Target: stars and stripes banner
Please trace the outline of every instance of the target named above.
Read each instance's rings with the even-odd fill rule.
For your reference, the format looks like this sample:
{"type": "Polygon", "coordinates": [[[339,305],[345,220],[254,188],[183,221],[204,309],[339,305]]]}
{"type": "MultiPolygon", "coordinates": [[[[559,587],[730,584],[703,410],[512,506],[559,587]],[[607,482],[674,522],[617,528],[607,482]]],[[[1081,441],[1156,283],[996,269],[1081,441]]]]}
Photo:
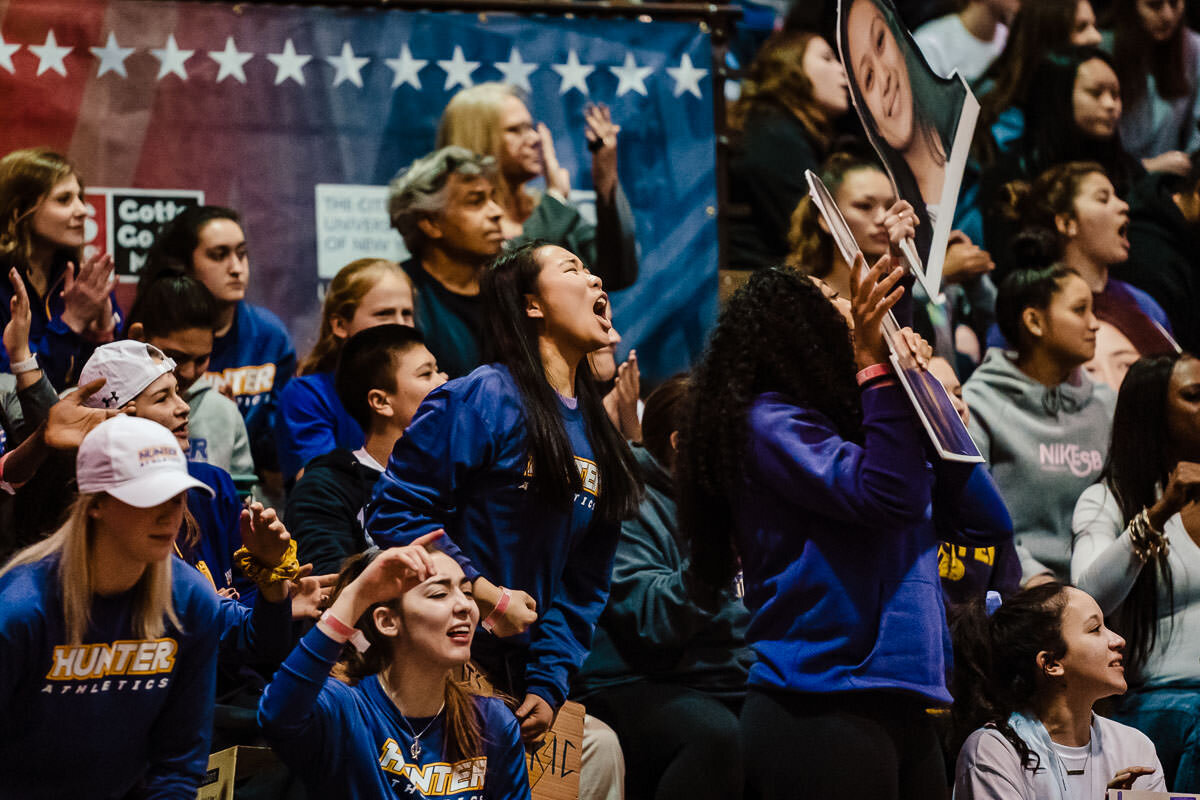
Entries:
{"type": "Polygon", "coordinates": [[[41,144],[63,151],[79,166],[95,207],[91,246],[112,250],[132,280],[157,217],[197,201],[232,206],[243,214],[251,251],[251,299],[283,316],[303,353],[316,335],[321,280],[359,254],[403,255],[403,245],[387,225],[384,186],[397,170],[432,149],[440,111],[458,89],[485,81],[504,80],[528,91],[532,114],[553,130],[559,160],[572,174],[577,195],[585,205],[591,189],[582,111],[588,102],[608,103],[619,126],[621,179],[637,217],[642,272],[636,286],[614,296],[615,318],[627,348],[637,346],[643,371],[653,381],[685,367],[696,357],[715,313],[717,256],[715,167],[709,35],[698,23],[582,20],[554,17],[121,0],[0,0],[0,152],[41,144]]]}

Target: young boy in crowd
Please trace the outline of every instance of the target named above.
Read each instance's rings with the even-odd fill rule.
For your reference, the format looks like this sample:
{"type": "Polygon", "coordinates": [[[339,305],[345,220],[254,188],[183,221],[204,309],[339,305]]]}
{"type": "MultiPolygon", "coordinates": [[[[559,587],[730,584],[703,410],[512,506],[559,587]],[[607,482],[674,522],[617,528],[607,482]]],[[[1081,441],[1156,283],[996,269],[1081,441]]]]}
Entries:
{"type": "Polygon", "coordinates": [[[255,470],[245,423],[236,403],[216,390],[205,375],[213,347],[216,306],[211,294],[198,280],[187,275],[166,273],[145,286],[139,286],[139,294],[129,314],[128,338],[152,344],[174,361],[178,392],[189,405],[189,440],[185,449],[189,461],[208,463],[236,476],[253,475],[255,470]]]}
{"type": "Polygon", "coordinates": [[[313,563],[316,574],[337,572],[343,560],[369,547],[363,527],[362,509],[369,500],[375,483],[384,469],[394,444],[402,435],[427,393],[448,380],[416,329],[400,324],[387,324],[362,330],[345,343],[335,374],[335,387],[342,405],[365,432],[365,445],[356,451],[338,448],[311,461],[290,495],[284,516],[292,535],[297,541],[300,562],[313,563]]]}

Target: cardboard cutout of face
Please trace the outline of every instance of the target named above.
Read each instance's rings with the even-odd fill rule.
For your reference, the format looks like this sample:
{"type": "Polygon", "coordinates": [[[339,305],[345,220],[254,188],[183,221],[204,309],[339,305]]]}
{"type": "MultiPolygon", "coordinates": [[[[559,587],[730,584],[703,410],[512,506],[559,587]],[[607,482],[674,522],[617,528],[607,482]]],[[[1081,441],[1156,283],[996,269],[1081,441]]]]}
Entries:
{"type": "Polygon", "coordinates": [[[853,104],[875,149],[893,181],[898,197],[912,204],[920,220],[912,246],[903,249],[912,269],[931,298],[939,297],[943,263],[959,190],[980,106],[961,77],[942,78],[931,69],[889,0],[838,0],[838,50],[848,78],[853,104]]]}

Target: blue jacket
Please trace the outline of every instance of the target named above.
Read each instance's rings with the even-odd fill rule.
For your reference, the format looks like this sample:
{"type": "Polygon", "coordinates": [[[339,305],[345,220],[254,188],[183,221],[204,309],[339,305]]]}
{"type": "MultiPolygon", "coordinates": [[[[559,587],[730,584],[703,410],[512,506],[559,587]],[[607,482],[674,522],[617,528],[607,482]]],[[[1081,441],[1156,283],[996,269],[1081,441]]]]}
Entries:
{"type": "Polygon", "coordinates": [[[222,632],[218,595],[197,571],[174,560],[172,572],[173,604],[184,630],[169,626],[159,640],[137,640],[131,622],[134,590],[110,597],[92,596],[91,621],[80,646],[67,644],[54,556],[16,568],[0,578],[0,776],[0,795],[20,798],[122,797],[138,786],[137,796],[193,800],[207,767],[213,712],[218,640],[222,632]]]}
{"type": "Polygon", "coordinates": [[[274,419],[279,393],[294,373],[296,366],[296,355],[286,328],[279,318],[267,309],[243,302],[238,304],[233,326],[225,335],[215,338],[207,375],[215,389],[219,391],[227,386],[245,419],[255,465],[260,469],[273,470],[278,468],[274,442],[274,419]]]}
{"type": "Polygon", "coordinates": [[[312,459],[327,454],[338,447],[353,450],[363,446],[364,436],[360,426],[345,410],[336,392],[333,373],[325,372],[294,377],[280,392],[278,412],[275,422],[275,436],[280,468],[286,480],[290,482],[312,459]]]}
{"type": "Polygon", "coordinates": [[[301,641],[277,673],[261,698],[258,717],[265,737],[284,762],[301,776],[313,797],[370,798],[441,798],[445,800],[528,800],[530,792],[519,727],[511,711],[498,698],[476,698],[484,757],[449,763],[443,752],[445,741],[444,719],[403,718],[374,675],[350,686],[328,676],[343,647],[314,627],[301,641]],[[420,737],[422,752],[415,760],[409,754],[413,733],[433,723],[420,737]]]}
{"type": "Polygon", "coordinates": [[[213,489],[215,496],[211,497],[196,488],[188,491],[187,506],[199,529],[199,541],[193,546],[188,546],[185,536],[181,536],[178,544],[181,556],[185,561],[211,577],[216,589],[233,587],[250,599],[254,584],[246,579],[234,566],[233,553],[241,547],[240,528],[241,505],[231,475],[222,469],[206,463],[188,461],[188,474],[213,489]]]}
{"type": "MultiPolygon", "coordinates": [[[[512,672],[509,689],[537,694],[557,708],[565,700],[570,677],[579,669],[590,647],[593,629],[607,601],[619,526],[593,516],[596,498],[602,485],[581,411],[560,406],[584,487],[569,507],[553,507],[532,492],[528,478],[529,459],[523,402],[516,384],[504,366],[487,365],[430,392],[403,437],[397,441],[387,468],[376,485],[367,520],[367,534],[381,546],[403,544],[440,527],[448,533],[440,547],[459,561],[470,580],[482,575],[497,585],[525,590],[536,600],[539,619],[526,634],[501,639],[480,632],[473,643],[473,656],[489,669],[503,661],[512,672]]],[[[493,674],[493,678],[504,686],[504,676],[493,674]]]]}
{"type": "Polygon", "coordinates": [[[901,690],[935,703],[951,702],[944,681],[950,651],[937,563],[938,540],[985,546],[1011,540],[1011,521],[984,465],[925,461],[926,439],[902,387],[886,384],[863,392],[863,444],[843,439],[826,416],[771,392],[755,398],[749,410],[745,481],[733,508],[745,580],[745,602],[752,615],[746,638],[758,655],[748,683],[768,688],[824,693],[864,690],[901,690]]]}

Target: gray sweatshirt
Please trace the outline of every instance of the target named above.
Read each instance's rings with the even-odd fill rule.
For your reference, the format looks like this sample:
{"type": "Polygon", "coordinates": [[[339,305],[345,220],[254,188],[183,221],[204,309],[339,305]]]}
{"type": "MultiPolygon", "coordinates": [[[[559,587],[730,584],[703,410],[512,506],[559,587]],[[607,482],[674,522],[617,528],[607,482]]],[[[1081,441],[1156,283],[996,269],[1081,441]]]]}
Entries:
{"type": "Polygon", "coordinates": [[[183,395],[189,406],[189,460],[208,463],[219,467],[236,476],[254,474],[255,470],[244,420],[236,404],[214,388],[206,376],[196,381],[183,395]]]}
{"type": "Polygon", "coordinates": [[[971,411],[970,431],[986,460],[1008,506],[1014,525],[1014,535],[1022,565],[1023,581],[1046,571],[1067,582],[1070,577],[1073,508],[1081,493],[1098,478],[1108,448],[1115,393],[1107,386],[1095,384],[1079,369],[1069,381],[1049,388],[1022,373],[1013,362],[1016,354],[993,347],[963,387],[963,396],[971,411]]]}

